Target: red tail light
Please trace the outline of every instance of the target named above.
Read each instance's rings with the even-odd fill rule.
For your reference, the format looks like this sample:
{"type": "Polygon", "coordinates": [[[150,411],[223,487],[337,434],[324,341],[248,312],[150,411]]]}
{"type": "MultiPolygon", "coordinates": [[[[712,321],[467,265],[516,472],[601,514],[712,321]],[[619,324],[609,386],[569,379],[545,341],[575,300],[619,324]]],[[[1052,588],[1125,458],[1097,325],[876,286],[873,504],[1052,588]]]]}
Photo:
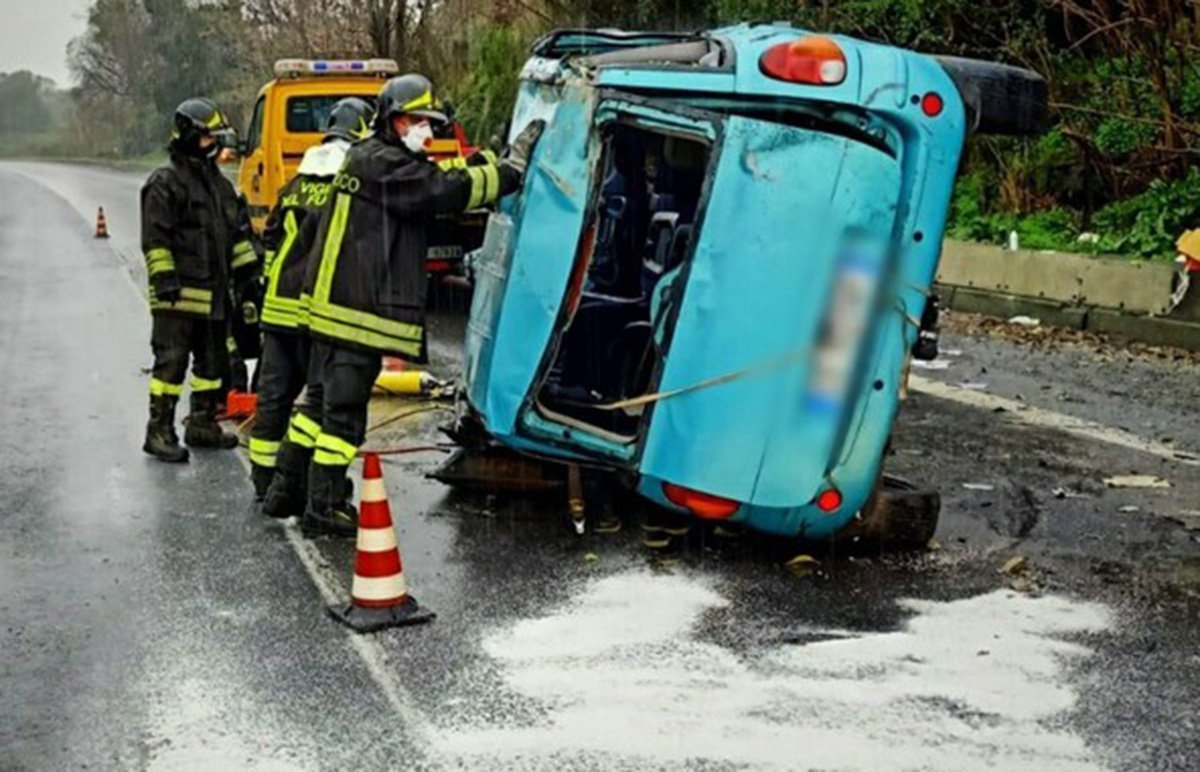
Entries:
{"type": "Polygon", "coordinates": [[[935,92],[928,92],[920,100],[921,107],[924,114],[929,117],[936,117],[944,110],[944,101],[940,95],[935,92]]]}
{"type": "Polygon", "coordinates": [[[663,492],[667,499],[674,504],[686,509],[699,518],[712,520],[725,519],[733,515],[740,506],[740,502],[733,500],[693,490],[670,483],[663,483],[663,492]]]}
{"type": "Polygon", "coordinates": [[[765,51],[760,60],[760,69],[765,75],[779,80],[812,85],[837,85],[844,81],[847,71],[846,59],[842,50],[832,39],[820,36],[809,36],[789,42],[778,44],[765,51]]]}
{"type": "Polygon", "coordinates": [[[822,512],[831,513],[838,509],[841,505],[843,501],[842,493],[835,489],[831,488],[822,492],[816,499],[816,505],[822,512]]]}

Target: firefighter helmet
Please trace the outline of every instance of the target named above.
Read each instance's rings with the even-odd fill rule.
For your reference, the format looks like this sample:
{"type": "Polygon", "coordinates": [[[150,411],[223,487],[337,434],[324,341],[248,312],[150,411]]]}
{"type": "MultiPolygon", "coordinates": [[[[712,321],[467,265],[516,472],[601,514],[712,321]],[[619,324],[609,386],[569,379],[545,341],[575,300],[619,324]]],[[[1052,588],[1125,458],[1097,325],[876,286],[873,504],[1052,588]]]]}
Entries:
{"type": "Polygon", "coordinates": [[[325,128],[326,139],[337,138],[347,140],[352,142],[366,137],[371,131],[370,127],[374,109],[370,103],[358,97],[347,97],[337,102],[331,110],[325,128]]]}
{"type": "Polygon", "coordinates": [[[233,138],[234,133],[227,120],[215,103],[205,98],[194,98],[183,101],[175,110],[172,141],[185,151],[195,154],[200,152],[199,139],[203,136],[212,136],[217,139],[218,146],[228,146],[233,138]]]}
{"type": "Polygon", "coordinates": [[[380,91],[378,108],[376,114],[377,129],[390,127],[391,118],[405,114],[419,116],[443,123],[447,122],[446,116],[441,110],[441,103],[435,96],[432,82],[425,76],[413,73],[389,79],[380,91]]]}

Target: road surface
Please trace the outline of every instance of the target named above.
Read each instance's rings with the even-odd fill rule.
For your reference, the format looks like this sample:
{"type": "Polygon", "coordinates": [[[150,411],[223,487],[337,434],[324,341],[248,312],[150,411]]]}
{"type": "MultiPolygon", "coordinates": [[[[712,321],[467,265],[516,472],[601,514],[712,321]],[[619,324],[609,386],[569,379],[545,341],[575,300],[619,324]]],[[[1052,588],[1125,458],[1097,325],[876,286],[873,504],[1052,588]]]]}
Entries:
{"type": "MultiPolygon", "coordinates": [[[[256,515],[243,460],[233,452],[194,453],[189,466],[164,466],[142,455],[150,333],[137,240],[137,175],[54,164],[0,163],[0,353],[5,381],[0,411],[0,741],[6,769],[795,769],[1200,769],[1200,532],[1200,441],[1200,365],[1083,342],[1018,341],[951,320],[943,363],[921,371],[905,407],[888,467],[941,490],[945,502],[935,550],[910,556],[819,555],[820,570],[801,577],[782,567],[796,548],[773,540],[696,538],[675,562],[642,551],[632,513],[619,535],[574,537],[557,504],[459,495],[423,478],[438,454],[390,457],[384,469],[412,591],[440,615],[434,625],[354,638],[325,616],[324,604],[345,598],[353,552],[348,542],[302,540],[295,527],[256,515]],[[1107,489],[1104,479],[1133,473],[1168,479],[1170,488],[1107,489]],[[95,208],[107,211],[112,240],[92,239],[95,208]],[[1028,561],[1017,577],[999,570],[1014,556],[1028,561]]],[[[408,445],[433,439],[444,414],[426,411],[390,425],[371,442],[408,445]]],[[[436,368],[453,375],[462,318],[450,313],[437,318],[436,368]]],[[[375,417],[405,413],[410,406],[391,404],[375,417]]]]}

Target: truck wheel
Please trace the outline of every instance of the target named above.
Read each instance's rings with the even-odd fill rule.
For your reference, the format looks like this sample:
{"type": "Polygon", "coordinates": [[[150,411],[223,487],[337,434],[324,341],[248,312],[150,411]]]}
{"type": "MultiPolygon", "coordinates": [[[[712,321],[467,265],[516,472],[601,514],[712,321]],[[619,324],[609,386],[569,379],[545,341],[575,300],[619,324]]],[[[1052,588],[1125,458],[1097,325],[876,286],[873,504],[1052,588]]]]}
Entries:
{"type": "Polygon", "coordinates": [[[910,482],[885,473],[858,517],[833,537],[836,544],[858,548],[870,547],[887,550],[924,550],[936,532],[940,510],[940,496],[936,491],[919,489],[910,482]]]}
{"type": "Polygon", "coordinates": [[[980,133],[1013,136],[1032,136],[1040,133],[1047,117],[1048,88],[1046,80],[1040,75],[1027,69],[991,62],[955,57],[938,56],[933,58],[945,69],[955,83],[966,106],[970,131],[980,133]]]}

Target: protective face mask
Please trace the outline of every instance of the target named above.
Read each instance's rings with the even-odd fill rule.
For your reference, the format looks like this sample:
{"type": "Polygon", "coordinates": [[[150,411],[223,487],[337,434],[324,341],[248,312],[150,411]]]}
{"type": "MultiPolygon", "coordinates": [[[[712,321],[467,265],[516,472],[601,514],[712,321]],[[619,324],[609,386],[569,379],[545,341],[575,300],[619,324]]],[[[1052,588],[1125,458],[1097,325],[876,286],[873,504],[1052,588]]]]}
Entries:
{"type": "Polygon", "coordinates": [[[406,147],[411,151],[415,153],[424,153],[426,148],[426,144],[434,138],[432,128],[428,122],[423,122],[409,127],[404,136],[403,141],[406,147]]]}

